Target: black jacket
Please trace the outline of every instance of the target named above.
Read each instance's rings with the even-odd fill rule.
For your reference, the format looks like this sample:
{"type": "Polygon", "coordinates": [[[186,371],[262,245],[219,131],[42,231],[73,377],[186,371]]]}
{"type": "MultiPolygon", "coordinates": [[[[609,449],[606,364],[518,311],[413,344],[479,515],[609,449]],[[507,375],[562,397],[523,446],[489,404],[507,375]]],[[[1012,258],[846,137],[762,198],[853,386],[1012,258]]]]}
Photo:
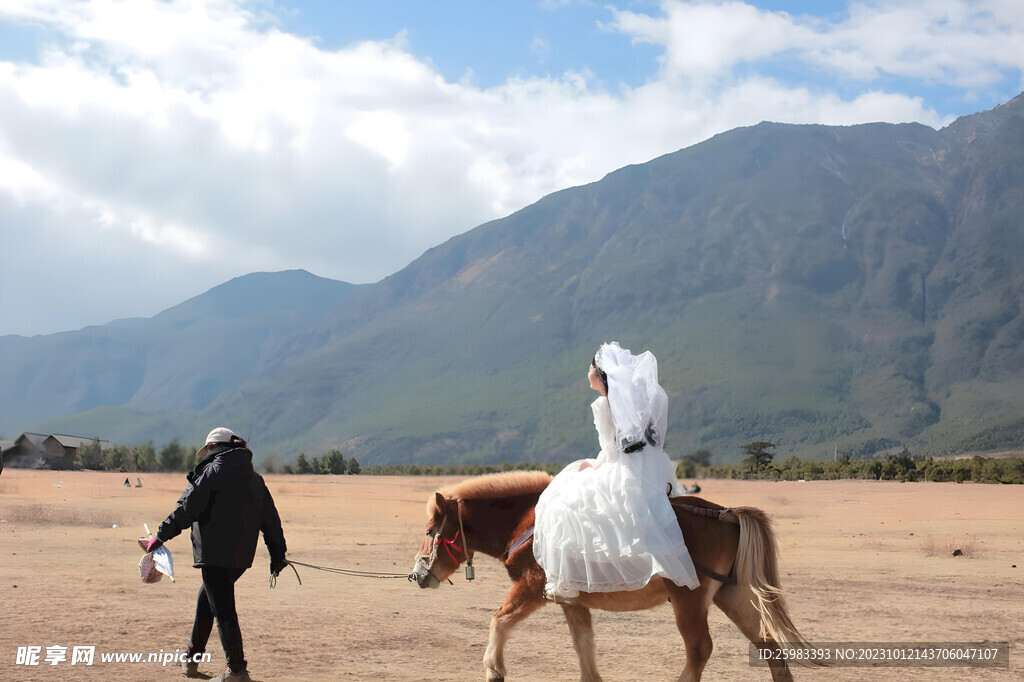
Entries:
{"type": "Polygon", "coordinates": [[[175,509],[159,527],[156,537],[165,542],[175,537],[190,525],[195,567],[214,566],[234,568],[250,568],[253,562],[259,534],[261,530],[273,562],[283,561],[287,550],[280,519],[272,497],[262,477],[253,470],[251,452],[245,447],[223,446],[210,452],[187,476],[189,482],[175,509]]]}

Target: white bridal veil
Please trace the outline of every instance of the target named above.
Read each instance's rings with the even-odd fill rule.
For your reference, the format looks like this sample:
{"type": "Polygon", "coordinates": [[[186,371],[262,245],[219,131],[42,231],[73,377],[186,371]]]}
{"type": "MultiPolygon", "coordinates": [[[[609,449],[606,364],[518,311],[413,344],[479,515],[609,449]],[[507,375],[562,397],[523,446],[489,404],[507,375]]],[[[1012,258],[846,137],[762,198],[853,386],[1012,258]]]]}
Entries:
{"type": "Polygon", "coordinates": [[[629,350],[621,348],[617,342],[601,345],[595,357],[597,367],[608,376],[608,398],[615,429],[615,437],[620,448],[624,450],[634,444],[649,442],[658,447],[664,447],[664,436],[667,426],[667,396],[658,382],[657,360],[650,351],[634,356],[629,350]]]}

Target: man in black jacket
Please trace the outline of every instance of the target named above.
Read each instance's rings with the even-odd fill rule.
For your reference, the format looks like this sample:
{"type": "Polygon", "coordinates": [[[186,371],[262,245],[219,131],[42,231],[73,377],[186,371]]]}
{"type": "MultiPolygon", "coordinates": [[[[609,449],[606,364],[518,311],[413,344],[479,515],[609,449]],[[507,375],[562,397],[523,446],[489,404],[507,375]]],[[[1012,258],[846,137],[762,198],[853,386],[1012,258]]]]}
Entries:
{"type": "Polygon", "coordinates": [[[204,654],[215,618],[229,668],[219,679],[234,682],[249,681],[235,605],[234,584],[253,563],[258,537],[261,531],[271,557],[270,572],[276,576],[286,565],[286,545],[280,519],[272,497],[262,477],[252,469],[252,454],[245,441],[226,428],[215,428],[207,437],[205,446],[197,453],[203,458],[187,477],[189,482],[175,509],[160,526],[156,536],[146,549],[152,551],[190,526],[195,567],[202,570],[203,584],[199,592],[185,670],[188,677],[198,677],[198,664],[191,662],[197,654],[204,654]]]}

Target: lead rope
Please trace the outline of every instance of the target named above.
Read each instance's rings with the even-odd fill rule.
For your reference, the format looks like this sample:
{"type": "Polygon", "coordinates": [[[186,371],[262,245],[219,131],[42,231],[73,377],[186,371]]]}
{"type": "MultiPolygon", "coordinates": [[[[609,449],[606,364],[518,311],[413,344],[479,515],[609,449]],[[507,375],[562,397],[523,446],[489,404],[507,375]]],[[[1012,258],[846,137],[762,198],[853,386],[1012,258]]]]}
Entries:
{"type": "MultiPolygon", "coordinates": [[[[410,578],[410,574],[385,573],[364,571],[315,565],[291,560],[287,560],[287,565],[292,567],[295,573],[300,586],[301,586],[301,579],[295,566],[299,565],[316,570],[355,577],[365,577],[383,579],[410,578]]],[[[277,575],[272,574],[270,580],[270,587],[275,588],[277,580],[277,575]]]]}
{"type": "MultiPolygon", "coordinates": [[[[270,588],[272,589],[276,587],[277,579],[279,574],[272,573],[270,579],[270,588]]],[[[292,563],[293,562],[288,561],[285,566],[291,566],[295,574],[299,584],[301,587],[301,579],[296,568],[292,563]]]]}

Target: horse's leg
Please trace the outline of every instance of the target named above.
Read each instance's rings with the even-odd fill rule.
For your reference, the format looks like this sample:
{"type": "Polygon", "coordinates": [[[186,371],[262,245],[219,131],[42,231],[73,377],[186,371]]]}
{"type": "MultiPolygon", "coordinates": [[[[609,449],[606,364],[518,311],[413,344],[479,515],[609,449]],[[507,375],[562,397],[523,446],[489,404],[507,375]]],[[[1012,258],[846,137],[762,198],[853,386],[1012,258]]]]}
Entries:
{"type": "MultiPolygon", "coordinates": [[[[714,602],[738,627],[750,641],[772,652],[778,650],[778,644],[771,638],[762,638],[760,634],[761,626],[761,615],[754,606],[755,596],[753,592],[749,587],[738,585],[726,585],[714,596],[714,602]]],[[[770,657],[768,663],[774,682],[791,682],[793,678],[785,660],[770,657]]]]}
{"type": "Polygon", "coordinates": [[[581,682],[600,682],[602,677],[597,673],[594,639],[590,609],[581,606],[571,605],[563,605],[563,610],[569,627],[573,642],[579,660],[581,682]]]}
{"type": "Polygon", "coordinates": [[[669,591],[677,627],[683,638],[686,652],[686,664],[678,679],[679,682],[695,682],[699,681],[713,649],[713,645],[708,626],[707,616],[711,602],[721,583],[705,578],[697,589],[692,590],[686,587],[680,587],[668,580],[664,581],[669,591]]]}
{"type": "Polygon", "coordinates": [[[503,604],[491,617],[488,645],[483,660],[486,670],[486,681],[491,682],[499,682],[505,679],[504,648],[510,629],[543,605],[544,601],[536,585],[521,580],[514,583],[503,604]]]}

